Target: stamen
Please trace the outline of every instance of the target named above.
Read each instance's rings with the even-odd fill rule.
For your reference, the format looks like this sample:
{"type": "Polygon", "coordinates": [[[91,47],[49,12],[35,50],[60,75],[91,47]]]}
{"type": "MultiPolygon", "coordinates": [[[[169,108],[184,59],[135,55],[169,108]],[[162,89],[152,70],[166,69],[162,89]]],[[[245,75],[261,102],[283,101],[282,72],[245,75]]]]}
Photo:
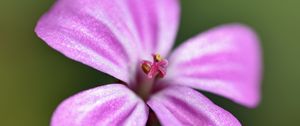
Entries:
{"type": "Polygon", "coordinates": [[[168,61],[164,59],[158,54],[154,54],[152,55],[153,57],[153,62],[148,61],[144,60],[142,63],[141,67],[144,73],[147,74],[148,78],[158,77],[163,78],[166,74],[166,70],[168,63],[168,61]]]}
{"type": "Polygon", "coordinates": [[[148,61],[143,61],[142,65],[142,69],[144,73],[148,74],[151,68],[151,65],[152,63],[148,61]]]}
{"type": "Polygon", "coordinates": [[[159,55],[161,54],[153,54],[154,61],[156,62],[160,62],[162,59],[163,58],[159,55]]]}

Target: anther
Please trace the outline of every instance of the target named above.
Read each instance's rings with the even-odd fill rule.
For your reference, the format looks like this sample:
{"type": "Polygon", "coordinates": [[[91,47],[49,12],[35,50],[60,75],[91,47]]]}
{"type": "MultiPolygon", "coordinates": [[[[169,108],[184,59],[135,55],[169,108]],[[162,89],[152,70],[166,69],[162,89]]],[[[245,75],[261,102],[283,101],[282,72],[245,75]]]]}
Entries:
{"type": "Polygon", "coordinates": [[[155,62],[160,62],[162,60],[162,56],[161,58],[160,54],[154,54],[152,55],[155,62]]]}
{"type": "Polygon", "coordinates": [[[142,65],[141,66],[144,73],[148,74],[151,68],[151,65],[152,63],[148,61],[143,61],[142,65]]]}

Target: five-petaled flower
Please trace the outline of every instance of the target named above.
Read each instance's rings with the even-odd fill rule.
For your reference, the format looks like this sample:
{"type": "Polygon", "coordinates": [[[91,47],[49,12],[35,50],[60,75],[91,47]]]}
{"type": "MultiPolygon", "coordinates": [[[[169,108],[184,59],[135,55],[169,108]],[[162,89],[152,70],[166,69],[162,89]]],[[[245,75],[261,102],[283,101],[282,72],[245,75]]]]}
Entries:
{"type": "Polygon", "coordinates": [[[233,115],[216,105],[199,92],[193,89],[198,89],[226,97],[237,103],[250,107],[254,107],[258,104],[260,97],[260,49],[255,33],[246,26],[239,24],[229,24],[214,28],[190,39],[169,54],[174,41],[179,21],[180,6],[177,0],[58,0],[48,13],[39,20],[35,30],[38,36],[50,46],[66,56],[110,75],[120,80],[119,83],[101,86],[82,92],[71,97],[60,104],[54,113],[51,122],[51,126],[99,126],[105,125],[112,126],[116,125],[139,126],[146,125],[149,113],[153,111],[162,125],[169,126],[196,125],[236,126],[241,124],[233,115]]]}

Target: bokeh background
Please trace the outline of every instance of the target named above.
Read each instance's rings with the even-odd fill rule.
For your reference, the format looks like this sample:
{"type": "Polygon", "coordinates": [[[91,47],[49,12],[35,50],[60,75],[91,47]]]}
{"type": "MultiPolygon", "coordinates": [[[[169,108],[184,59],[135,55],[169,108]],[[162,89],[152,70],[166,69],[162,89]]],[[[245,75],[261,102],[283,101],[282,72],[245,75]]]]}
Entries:
{"type": "MultiPolygon", "coordinates": [[[[249,1],[233,0],[220,1],[212,0],[181,0],[182,14],[180,27],[177,40],[177,45],[193,35],[218,25],[233,22],[240,22],[248,25],[254,28],[260,36],[264,60],[264,75],[262,83],[262,102],[256,109],[250,109],[243,107],[223,98],[206,93],[214,102],[231,112],[246,126],[265,126],[300,125],[300,36],[300,1],[296,0],[253,0],[249,1]]],[[[47,11],[54,2],[54,0],[0,0],[0,126],[44,126],[49,125],[50,118],[52,113],[58,104],[64,99],[80,91],[103,84],[114,82],[114,79],[97,71],[79,63],[66,58],[64,56],[50,48],[41,40],[36,36],[33,30],[37,21],[42,14],[47,11]]]]}

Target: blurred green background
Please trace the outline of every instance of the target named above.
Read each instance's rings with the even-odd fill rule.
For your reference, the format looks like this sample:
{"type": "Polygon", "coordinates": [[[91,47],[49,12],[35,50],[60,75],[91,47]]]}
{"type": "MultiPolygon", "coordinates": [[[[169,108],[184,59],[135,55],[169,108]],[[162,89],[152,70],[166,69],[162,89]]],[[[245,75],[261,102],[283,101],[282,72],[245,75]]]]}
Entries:
{"type": "MultiPolygon", "coordinates": [[[[231,112],[246,126],[269,126],[292,125],[300,125],[299,119],[300,115],[300,49],[300,1],[296,0],[254,0],[250,1],[234,0],[219,1],[213,0],[181,0],[182,14],[180,29],[177,40],[177,44],[198,33],[221,24],[233,22],[239,22],[247,24],[254,28],[260,36],[263,50],[264,68],[264,76],[262,86],[262,103],[255,109],[250,109],[243,107],[223,98],[206,93],[214,102],[231,112]]],[[[66,58],[62,55],[50,48],[36,36],[33,30],[38,19],[53,4],[54,0],[0,0],[0,99],[0,126],[44,126],[49,125],[49,121],[52,113],[58,104],[64,99],[80,91],[105,83],[110,83],[115,81],[114,79],[86,66],[66,58]]]]}

